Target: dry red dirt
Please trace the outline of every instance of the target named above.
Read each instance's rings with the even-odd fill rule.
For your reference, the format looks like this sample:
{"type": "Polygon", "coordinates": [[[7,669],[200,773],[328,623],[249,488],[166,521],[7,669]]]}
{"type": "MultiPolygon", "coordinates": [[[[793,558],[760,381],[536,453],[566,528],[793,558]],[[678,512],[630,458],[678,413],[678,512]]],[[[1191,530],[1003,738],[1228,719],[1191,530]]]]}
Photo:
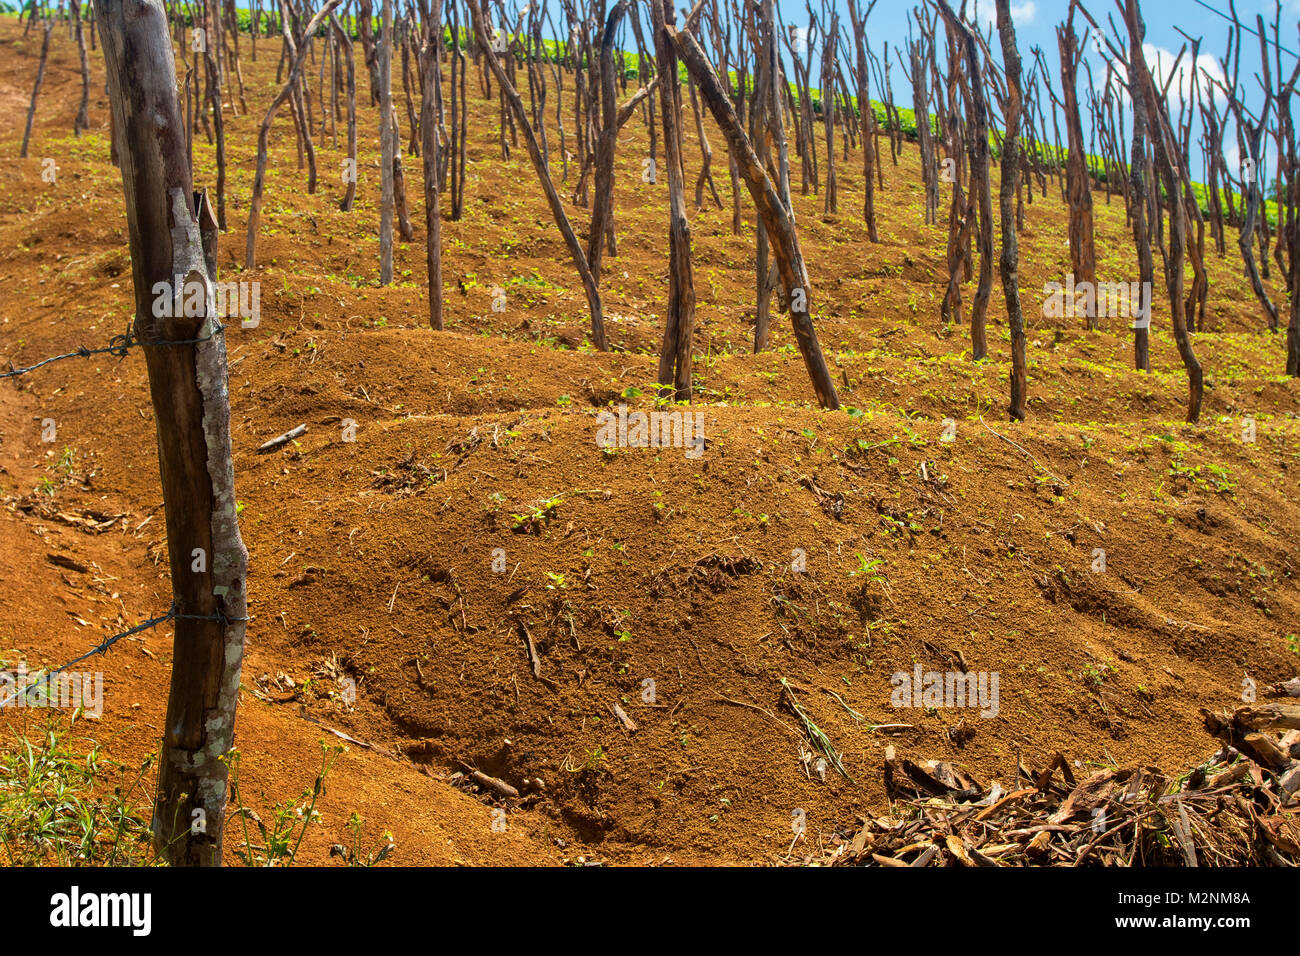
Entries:
{"type": "MultiPolygon", "coordinates": [[[[697,401],[708,446],[697,460],[676,449],[598,448],[596,413],[613,401],[650,409],[666,277],[666,187],[641,183],[645,128],[634,119],[620,143],[615,201],[620,253],[607,260],[603,292],[613,353],[590,351],[583,294],[522,147],[500,160],[495,106],[473,93],[465,217],[444,225],[447,332],[425,328],[423,234],[397,248],[397,284],[378,288],[378,127],[359,68],[362,177],[354,212],[337,211],[339,149],[319,142],[322,189],[308,196],[284,115],[277,120],[257,271],[240,272],[257,123],[274,90],[274,56],[243,65],[251,114],[227,117],[230,231],[221,237],[222,278],[261,281],[261,326],[227,331],[237,487],[251,560],[248,646],[237,734],[245,796],[272,804],[310,785],[327,725],[358,739],[336,768],[303,859],[323,863],[352,811],[396,837],[395,863],[756,862],[787,858],[793,809],[807,812],[809,849],[884,800],[880,756],[890,742],[909,757],[950,759],[992,779],[1058,751],[1077,761],[1183,768],[1214,750],[1196,710],[1239,703],[1243,677],[1270,683],[1297,672],[1300,385],[1285,378],[1282,337],[1267,334],[1236,257],[1212,256],[1207,330],[1194,338],[1209,379],[1201,424],[1181,422],[1186,389],[1160,294],[1154,298],[1151,376],[1132,372],[1126,321],[1086,334],[1075,320],[1040,319],[1041,288],[1068,268],[1065,219],[1055,183],[1029,207],[1021,270],[1030,340],[1030,421],[1005,422],[1009,344],[998,291],[992,301],[989,361],[970,363],[964,330],[941,324],[946,226],[924,227],[914,148],[886,172],[879,246],[863,239],[858,153],[840,167],[841,215],[823,218],[818,196],[795,196],[819,333],[849,413],[817,411],[788,327],[774,319],[774,350],[751,355],[753,224],[732,236],[729,209],[692,210],[697,303],[697,401]],[[999,715],[892,708],[890,676],[915,666],[999,672],[999,715]],[[847,775],[808,773],[799,755],[809,742],[782,698],[782,678],[840,752],[847,775]],[[447,783],[467,764],[519,787],[504,833],[492,831],[491,796],[447,783]],[[355,708],[330,698],[332,665],[358,682],[355,708]],[[280,452],[259,457],[256,446],[302,422],[307,434],[280,452]],[[492,287],[506,291],[506,311],[492,312],[492,287]],[[630,734],[612,712],[617,704],[639,728],[630,734]],[[343,419],[357,422],[356,442],[343,442],[343,419]]],[[[161,506],[144,362],[136,355],[66,360],[0,386],[0,645],[13,657],[54,665],[169,606],[161,506]],[[57,441],[41,443],[43,418],[56,420],[57,441]]],[[[70,135],[79,84],[75,46],[57,30],[28,161],[16,158],[40,44],[0,19],[0,359],[20,366],[124,331],[133,305],[120,178],[110,161],[101,54],[93,54],[92,134],[70,135]],[[56,160],[57,182],[42,182],[42,157],[56,160]]],[[[171,631],[163,626],[124,642],[93,665],[106,673],[106,714],[89,731],[125,761],[156,748],[168,689],[171,631]]],[[[1097,196],[1100,272],[1112,282],[1136,275],[1121,202],[1097,196]]],[[[421,224],[419,160],[406,157],[412,221],[421,224]]],[[[214,181],[213,152],[197,135],[195,183],[214,181]]],[[[691,129],[687,136],[688,181],[699,157],[691,129]]],[[[727,197],[725,154],[718,148],[719,189],[727,197]]],[[[5,715],[9,736],[31,717],[5,715]]]]}

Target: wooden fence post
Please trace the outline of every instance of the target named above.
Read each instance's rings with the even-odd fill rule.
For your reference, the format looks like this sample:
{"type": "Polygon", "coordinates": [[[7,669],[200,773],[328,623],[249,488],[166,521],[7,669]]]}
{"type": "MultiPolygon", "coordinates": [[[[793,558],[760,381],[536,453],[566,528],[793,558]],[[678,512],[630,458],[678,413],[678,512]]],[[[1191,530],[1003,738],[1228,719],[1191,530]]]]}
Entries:
{"type": "Polygon", "coordinates": [[[245,631],[247,554],[238,529],[230,442],[226,349],[214,303],[217,228],[207,196],[193,194],[170,35],[162,0],[98,0],[98,14],[123,178],[136,309],[134,336],[143,343],[155,416],[175,616],[174,656],[153,824],[155,845],[172,865],[220,865],[228,769],[222,758],[232,745],[245,631]],[[202,295],[201,315],[168,316],[175,308],[157,309],[167,295],[177,302],[177,282],[202,295]]]}

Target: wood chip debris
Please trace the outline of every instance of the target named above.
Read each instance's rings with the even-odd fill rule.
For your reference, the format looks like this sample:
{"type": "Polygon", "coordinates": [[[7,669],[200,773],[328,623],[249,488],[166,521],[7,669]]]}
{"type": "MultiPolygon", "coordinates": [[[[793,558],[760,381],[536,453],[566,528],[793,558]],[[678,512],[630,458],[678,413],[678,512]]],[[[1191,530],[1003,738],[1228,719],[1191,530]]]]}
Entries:
{"type": "MultiPolygon", "coordinates": [[[[1059,752],[1038,772],[1019,762],[1012,787],[985,782],[947,761],[910,761],[888,746],[883,769],[886,789],[893,802],[889,815],[868,815],[852,828],[834,833],[822,846],[780,859],[780,863],[898,867],[939,866],[984,867],[1015,866],[1300,866],[1300,705],[1286,702],[1248,705],[1226,714],[1202,710],[1205,729],[1223,744],[1218,751],[1187,772],[1171,776],[1153,767],[1099,769],[1076,780],[1069,761],[1059,752]]],[[[1289,681],[1274,690],[1287,695],[1289,681]]]]}

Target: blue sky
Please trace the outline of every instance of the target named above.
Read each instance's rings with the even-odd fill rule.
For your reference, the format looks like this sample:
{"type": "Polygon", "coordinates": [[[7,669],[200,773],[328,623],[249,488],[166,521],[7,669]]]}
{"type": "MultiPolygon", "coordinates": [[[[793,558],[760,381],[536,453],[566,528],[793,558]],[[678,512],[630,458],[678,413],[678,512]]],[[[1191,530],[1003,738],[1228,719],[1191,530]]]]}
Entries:
{"type": "MultiPolygon", "coordinates": [[[[1175,53],[1184,40],[1174,29],[1178,26],[1193,36],[1202,36],[1216,57],[1222,55],[1229,24],[1190,0],[1146,0],[1141,6],[1148,30],[1148,42],[1175,53]]],[[[1055,27],[1067,18],[1069,6],[1067,0],[1012,0],[1011,7],[1022,52],[1038,45],[1046,52],[1056,50],[1055,27]]],[[[882,37],[904,38],[907,31],[907,14],[915,4],[880,0],[868,24],[882,37]]],[[[1237,14],[1246,22],[1259,13],[1271,24],[1275,10],[1273,0],[1237,0],[1237,14]]],[[[1283,0],[1284,36],[1289,42],[1296,39],[1295,22],[1300,13],[1300,1],[1283,0]]],[[[1092,0],[1086,5],[1094,17],[1104,24],[1106,16],[1117,11],[1113,0],[1092,0]]],[[[995,15],[994,0],[979,0],[977,14],[981,20],[992,23],[995,15]]],[[[806,17],[802,3],[781,0],[779,4],[784,16],[806,17]]],[[[1227,0],[1207,0],[1209,4],[1227,12],[1227,0]]],[[[956,10],[961,0],[950,1],[956,10]]],[[[1076,23],[1082,23],[1082,17],[1076,14],[1076,23]]],[[[847,13],[841,15],[847,24],[847,13]]]]}
{"type": "MultiPolygon", "coordinates": [[[[1145,0],[1141,5],[1147,29],[1145,54],[1158,75],[1169,69],[1186,40],[1176,28],[1202,40],[1199,67],[1221,77],[1218,60],[1225,54],[1229,22],[1191,0],[1145,0]]],[[[1069,16],[1069,0],[1012,0],[1011,8],[1026,72],[1033,64],[1031,49],[1040,46],[1059,94],[1059,69],[1055,28],[1069,16]]],[[[917,3],[880,0],[867,23],[868,38],[878,54],[885,39],[892,45],[907,38],[910,11],[917,3]]],[[[1255,94],[1249,100],[1256,109],[1263,99],[1252,77],[1259,67],[1258,40],[1246,35],[1242,42],[1242,79],[1255,94]]],[[[1300,19],[1300,0],[1282,0],[1282,47],[1300,51],[1297,23],[1300,19]]],[[[1270,27],[1276,14],[1275,0],[1236,0],[1237,17],[1252,27],[1255,15],[1260,13],[1270,27]]],[[[807,24],[807,15],[803,1],[777,0],[786,24],[807,24]]],[[[996,17],[994,0],[969,0],[968,12],[987,27],[996,17]]],[[[1113,13],[1122,30],[1114,0],[1091,0],[1086,8],[1108,30],[1107,17],[1113,13]]],[[[1189,57],[1184,57],[1175,86],[1170,87],[1173,109],[1177,109],[1176,87],[1190,82],[1189,57]]],[[[910,105],[910,91],[895,68],[894,93],[903,105],[910,105]]],[[[1095,83],[1104,83],[1105,67],[1096,51],[1088,51],[1095,83]]],[[[1229,163],[1236,167],[1235,127],[1230,120],[1226,140],[1229,163]]],[[[849,22],[845,0],[834,0],[846,30],[849,22]]],[[[1282,53],[1283,69],[1289,71],[1297,61],[1293,55],[1282,53]]],[[[1227,12],[1228,0],[1205,0],[1211,6],[1227,12]]],[[[1076,31],[1082,36],[1087,23],[1078,13],[1075,18],[1076,31]]],[[[1201,176],[1201,162],[1193,155],[1193,175],[1201,176]]],[[[1080,69],[1080,91],[1087,75],[1080,69]]],[[[950,0],[954,9],[960,9],[960,0],[950,0]]],[[[993,48],[1000,59],[1000,50],[994,37],[993,48]]],[[[1088,134],[1088,117],[1084,115],[1085,138],[1088,134]]],[[[1265,162],[1266,176],[1273,165],[1265,162]]],[[[819,10],[820,0],[816,0],[813,10],[819,10]]],[[[1126,130],[1132,129],[1126,117],[1126,130]]]]}

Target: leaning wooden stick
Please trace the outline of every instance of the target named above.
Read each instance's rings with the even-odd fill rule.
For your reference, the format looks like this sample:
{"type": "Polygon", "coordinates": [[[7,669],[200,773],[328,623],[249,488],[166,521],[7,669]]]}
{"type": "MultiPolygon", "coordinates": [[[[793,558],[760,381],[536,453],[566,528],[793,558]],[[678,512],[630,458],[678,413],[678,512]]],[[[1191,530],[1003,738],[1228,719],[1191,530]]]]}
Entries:
{"type": "Polygon", "coordinates": [[[664,29],[672,40],[680,58],[695,79],[700,94],[726,139],[770,237],[798,345],[820,405],[831,410],[840,407],[835,387],[811,321],[809,306],[810,291],[807,273],[792,218],[759,160],[716,73],[696,40],[689,34],[669,26],[664,29]]]}

